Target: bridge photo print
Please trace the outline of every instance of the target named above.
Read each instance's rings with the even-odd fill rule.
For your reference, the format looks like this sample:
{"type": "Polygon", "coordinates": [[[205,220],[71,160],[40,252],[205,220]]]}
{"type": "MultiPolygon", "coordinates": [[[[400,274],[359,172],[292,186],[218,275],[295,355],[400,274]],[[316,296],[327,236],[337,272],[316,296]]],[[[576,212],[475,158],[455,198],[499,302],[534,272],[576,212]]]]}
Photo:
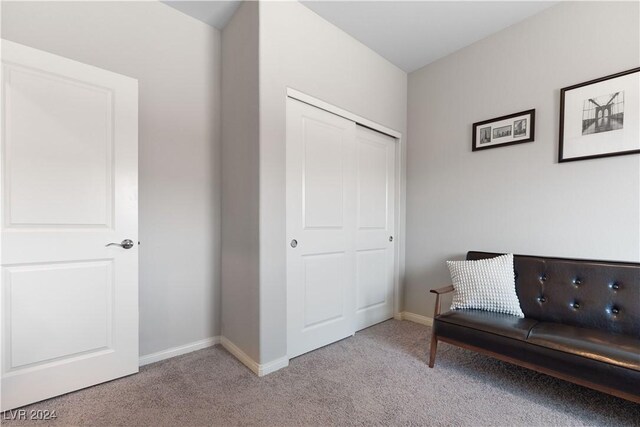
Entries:
{"type": "Polygon", "coordinates": [[[618,130],[623,128],[624,110],[624,91],[588,99],[584,101],[582,124],[582,135],[618,130]]]}

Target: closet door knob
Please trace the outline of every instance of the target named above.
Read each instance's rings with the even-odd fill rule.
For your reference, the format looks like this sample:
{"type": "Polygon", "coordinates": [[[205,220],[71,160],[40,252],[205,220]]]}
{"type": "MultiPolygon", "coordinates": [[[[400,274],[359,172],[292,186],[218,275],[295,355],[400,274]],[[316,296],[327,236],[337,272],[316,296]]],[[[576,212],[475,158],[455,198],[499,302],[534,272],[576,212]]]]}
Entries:
{"type": "Polygon", "coordinates": [[[292,239],[294,240],[291,240],[290,245],[292,248],[296,248],[298,244],[298,243],[296,239],[292,239]]]}

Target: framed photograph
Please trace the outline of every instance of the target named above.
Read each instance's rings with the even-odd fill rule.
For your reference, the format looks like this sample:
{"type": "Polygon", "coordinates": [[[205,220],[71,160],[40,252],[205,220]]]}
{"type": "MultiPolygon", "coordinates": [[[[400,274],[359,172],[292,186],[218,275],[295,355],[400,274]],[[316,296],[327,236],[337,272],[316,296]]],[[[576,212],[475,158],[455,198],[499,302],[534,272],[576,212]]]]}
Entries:
{"type": "Polygon", "coordinates": [[[565,162],[640,153],[640,67],[630,70],[571,86],[561,89],[559,143],[558,162],[565,162]]]}
{"type": "Polygon", "coordinates": [[[525,111],[496,118],[476,123],[473,124],[472,151],[475,151],[492,148],[534,141],[535,127],[535,109],[525,111]]]}

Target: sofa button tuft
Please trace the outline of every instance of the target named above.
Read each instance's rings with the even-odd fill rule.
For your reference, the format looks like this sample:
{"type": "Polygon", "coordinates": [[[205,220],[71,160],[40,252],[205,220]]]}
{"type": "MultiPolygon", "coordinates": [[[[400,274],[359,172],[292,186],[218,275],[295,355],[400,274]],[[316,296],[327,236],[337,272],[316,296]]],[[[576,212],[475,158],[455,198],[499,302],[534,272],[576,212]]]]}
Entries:
{"type": "Polygon", "coordinates": [[[573,301],[572,306],[574,309],[578,309],[580,308],[580,304],[578,302],[574,302],[573,301]]]}
{"type": "Polygon", "coordinates": [[[538,301],[542,303],[546,302],[546,297],[542,296],[541,295],[538,299],[538,301]]]}
{"type": "Polygon", "coordinates": [[[620,308],[614,307],[611,308],[611,313],[615,315],[619,314],[620,310],[618,309],[620,308]]]}
{"type": "Polygon", "coordinates": [[[573,284],[577,286],[578,286],[582,284],[582,280],[580,278],[576,278],[573,280],[573,284]]]}
{"type": "Polygon", "coordinates": [[[615,282],[610,285],[611,289],[616,290],[617,290],[621,287],[620,286],[617,282],[615,282]]]}
{"type": "Polygon", "coordinates": [[[544,282],[548,280],[548,276],[545,274],[543,274],[540,278],[541,281],[544,282]]]}

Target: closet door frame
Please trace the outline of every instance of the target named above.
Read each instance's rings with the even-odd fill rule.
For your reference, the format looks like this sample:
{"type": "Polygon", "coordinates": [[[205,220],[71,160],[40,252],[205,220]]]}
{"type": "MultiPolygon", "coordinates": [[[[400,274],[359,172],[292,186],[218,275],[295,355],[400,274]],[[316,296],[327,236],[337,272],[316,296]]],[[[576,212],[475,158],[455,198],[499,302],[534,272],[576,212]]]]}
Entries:
{"type": "Polygon", "coordinates": [[[401,279],[404,275],[405,269],[405,254],[406,180],[406,142],[401,132],[387,127],[309,95],[292,88],[287,88],[287,97],[294,99],[350,120],[360,125],[390,136],[396,139],[395,156],[395,229],[394,239],[396,243],[394,249],[394,280],[393,305],[394,319],[403,320],[402,284],[401,279]]]}

